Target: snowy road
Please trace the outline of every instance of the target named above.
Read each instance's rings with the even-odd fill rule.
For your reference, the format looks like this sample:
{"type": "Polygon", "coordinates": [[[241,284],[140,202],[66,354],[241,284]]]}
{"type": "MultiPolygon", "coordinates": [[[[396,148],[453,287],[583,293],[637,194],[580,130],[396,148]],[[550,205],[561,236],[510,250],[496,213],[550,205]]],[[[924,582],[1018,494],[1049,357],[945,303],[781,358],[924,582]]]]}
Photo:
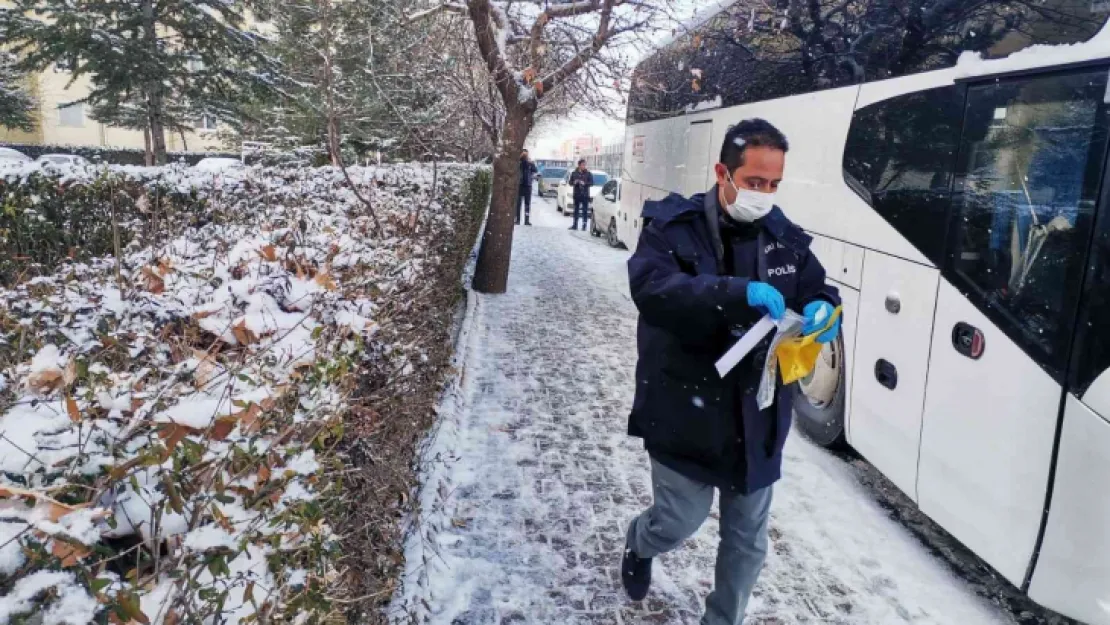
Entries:
{"type": "MultiPolygon", "coordinates": [[[[717,531],[715,517],[679,550],[656,561],[654,586],[647,601],[634,605],[622,594],[617,573],[625,526],[650,500],[648,461],[639,442],[624,435],[631,400],[635,359],[635,309],[628,294],[625,251],[611,250],[585,233],[566,231],[570,221],[556,214],[553,202],[534,199],[534,227],[517,231],[508,295],[478,298],[465,344],[465,368],[459,391],[447,404],[441,429],[427,456],[434,459],[421,500],[425,512],[421,534],[410,541],[405,586],[392,608],[398,620],[447,625],[535,624],[696,623],[711,583],[717,531]]],[[[857,625],[928,624],[976,625],[1013,622],[1009,615],[979,598],[873,500],[849,465],[817,448],[795,433],[788,444],[783,479],[777,487],[771,525],[772,549],[746,621],[755,624],[833,623],[857,625]]]]}

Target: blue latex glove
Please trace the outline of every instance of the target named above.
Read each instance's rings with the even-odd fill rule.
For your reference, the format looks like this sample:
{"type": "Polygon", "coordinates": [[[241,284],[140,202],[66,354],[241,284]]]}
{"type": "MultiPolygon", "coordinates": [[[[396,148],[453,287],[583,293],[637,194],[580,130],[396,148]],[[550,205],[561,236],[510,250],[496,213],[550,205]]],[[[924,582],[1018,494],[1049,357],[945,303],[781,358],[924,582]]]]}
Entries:
{"type": "MultiPolygon", "coordinates": [[[[810,335],[825,327],[835,310],[831,303],[818,300],[806,305],[803,312],[805,319],[802,335],[810,335]]],[[[837,337],[840,327],[840,320],[838,316],[834,323],[826,330],[816,337],[816,341],[822,344],[829,343],[837,337]]]]}
{"type": "Polygon", "coordinates": [[[748,283],[747,292],[747,299],[750,306],[763,309],[775,320],[781,320],[785,312],[785,304],[783,296],[775,287],[763,282],[752,281],[748,283]]]}

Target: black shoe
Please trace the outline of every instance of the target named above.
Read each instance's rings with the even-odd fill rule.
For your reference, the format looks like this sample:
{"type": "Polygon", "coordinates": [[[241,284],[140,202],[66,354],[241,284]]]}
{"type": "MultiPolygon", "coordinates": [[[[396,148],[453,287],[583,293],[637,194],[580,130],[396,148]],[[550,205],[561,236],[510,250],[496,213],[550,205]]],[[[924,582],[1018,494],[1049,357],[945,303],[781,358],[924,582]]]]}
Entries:
{"type": "Polygon", "coordinates": [[[525,226],[532,226],[531,222],[529,221],[525,221],[525,226]]]}
{"type": "Polygon", "coordinates": [[[572,231],[577,231],[577,226],[572,226],[572,227],[568,229],[572,231]]]}
{"type": "Polygon", "coordinates": [[[638,557],[630,547],[626,547],[622,562],[622,582],[628,596],[634,601],[640,601],[646,598],[651,582],[652,559],[638,557]]]}
{"type": "Polygon", "coordinates": [[[515,225],[519,225],[522,223],[518,220],[516,220],[515,223],[515,225]]]}

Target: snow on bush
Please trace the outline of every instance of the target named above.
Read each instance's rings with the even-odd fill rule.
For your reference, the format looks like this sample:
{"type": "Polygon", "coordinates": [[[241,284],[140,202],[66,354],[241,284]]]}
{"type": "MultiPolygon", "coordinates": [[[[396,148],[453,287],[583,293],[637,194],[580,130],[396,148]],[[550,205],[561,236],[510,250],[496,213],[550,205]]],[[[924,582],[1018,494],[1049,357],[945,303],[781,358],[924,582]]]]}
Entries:
{"type": "MultiPolygon", "coordinates": [[[[441,261],[437,241],[449,238],[454,223],[444,201],[459,201],[476,169],[408,165],[349,170],[364,199],[358,199],[338,169],[253,169],[219,178],[182,168],[113,168],[112,174],[133,182],[156,179],[184,194],[205,193],[205,223],[160,240],[134,241],[118,260],[108,255],[85,262],[63,261],[55,272],[0,291],[0,622],[38,614],[44,623],[83,623],[108,616],[123,623],[244,622],[328,615],[339,575],[333,566],[339,543],[330,512],[343,504],[341,470],[333,454],[354,384],[351,379],[363,358],[390,357],[399,371],[410,371],[421,356],[400,346],[376,346],[378,307],[422,278],[441,261]]],[[[69,183],[92,184],[102,171],[48,172],[69,183]]]]}

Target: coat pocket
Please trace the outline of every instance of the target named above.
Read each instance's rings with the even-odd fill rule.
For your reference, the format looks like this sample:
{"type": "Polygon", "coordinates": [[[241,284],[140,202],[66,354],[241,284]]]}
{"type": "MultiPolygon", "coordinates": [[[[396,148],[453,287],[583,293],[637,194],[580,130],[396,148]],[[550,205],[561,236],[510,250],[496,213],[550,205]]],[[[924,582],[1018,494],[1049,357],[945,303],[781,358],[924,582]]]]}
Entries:
{"type": "Polygon", "coordinates": [[[713,464],[724,457],[730,441],[735,438],[735,426],[722,390],[719,386],[682,379],[664,371],[650,401],[644,408],[644,419],[640,420],[644,426],[646,443],[649,449],[707,464],[713,464]]]}

